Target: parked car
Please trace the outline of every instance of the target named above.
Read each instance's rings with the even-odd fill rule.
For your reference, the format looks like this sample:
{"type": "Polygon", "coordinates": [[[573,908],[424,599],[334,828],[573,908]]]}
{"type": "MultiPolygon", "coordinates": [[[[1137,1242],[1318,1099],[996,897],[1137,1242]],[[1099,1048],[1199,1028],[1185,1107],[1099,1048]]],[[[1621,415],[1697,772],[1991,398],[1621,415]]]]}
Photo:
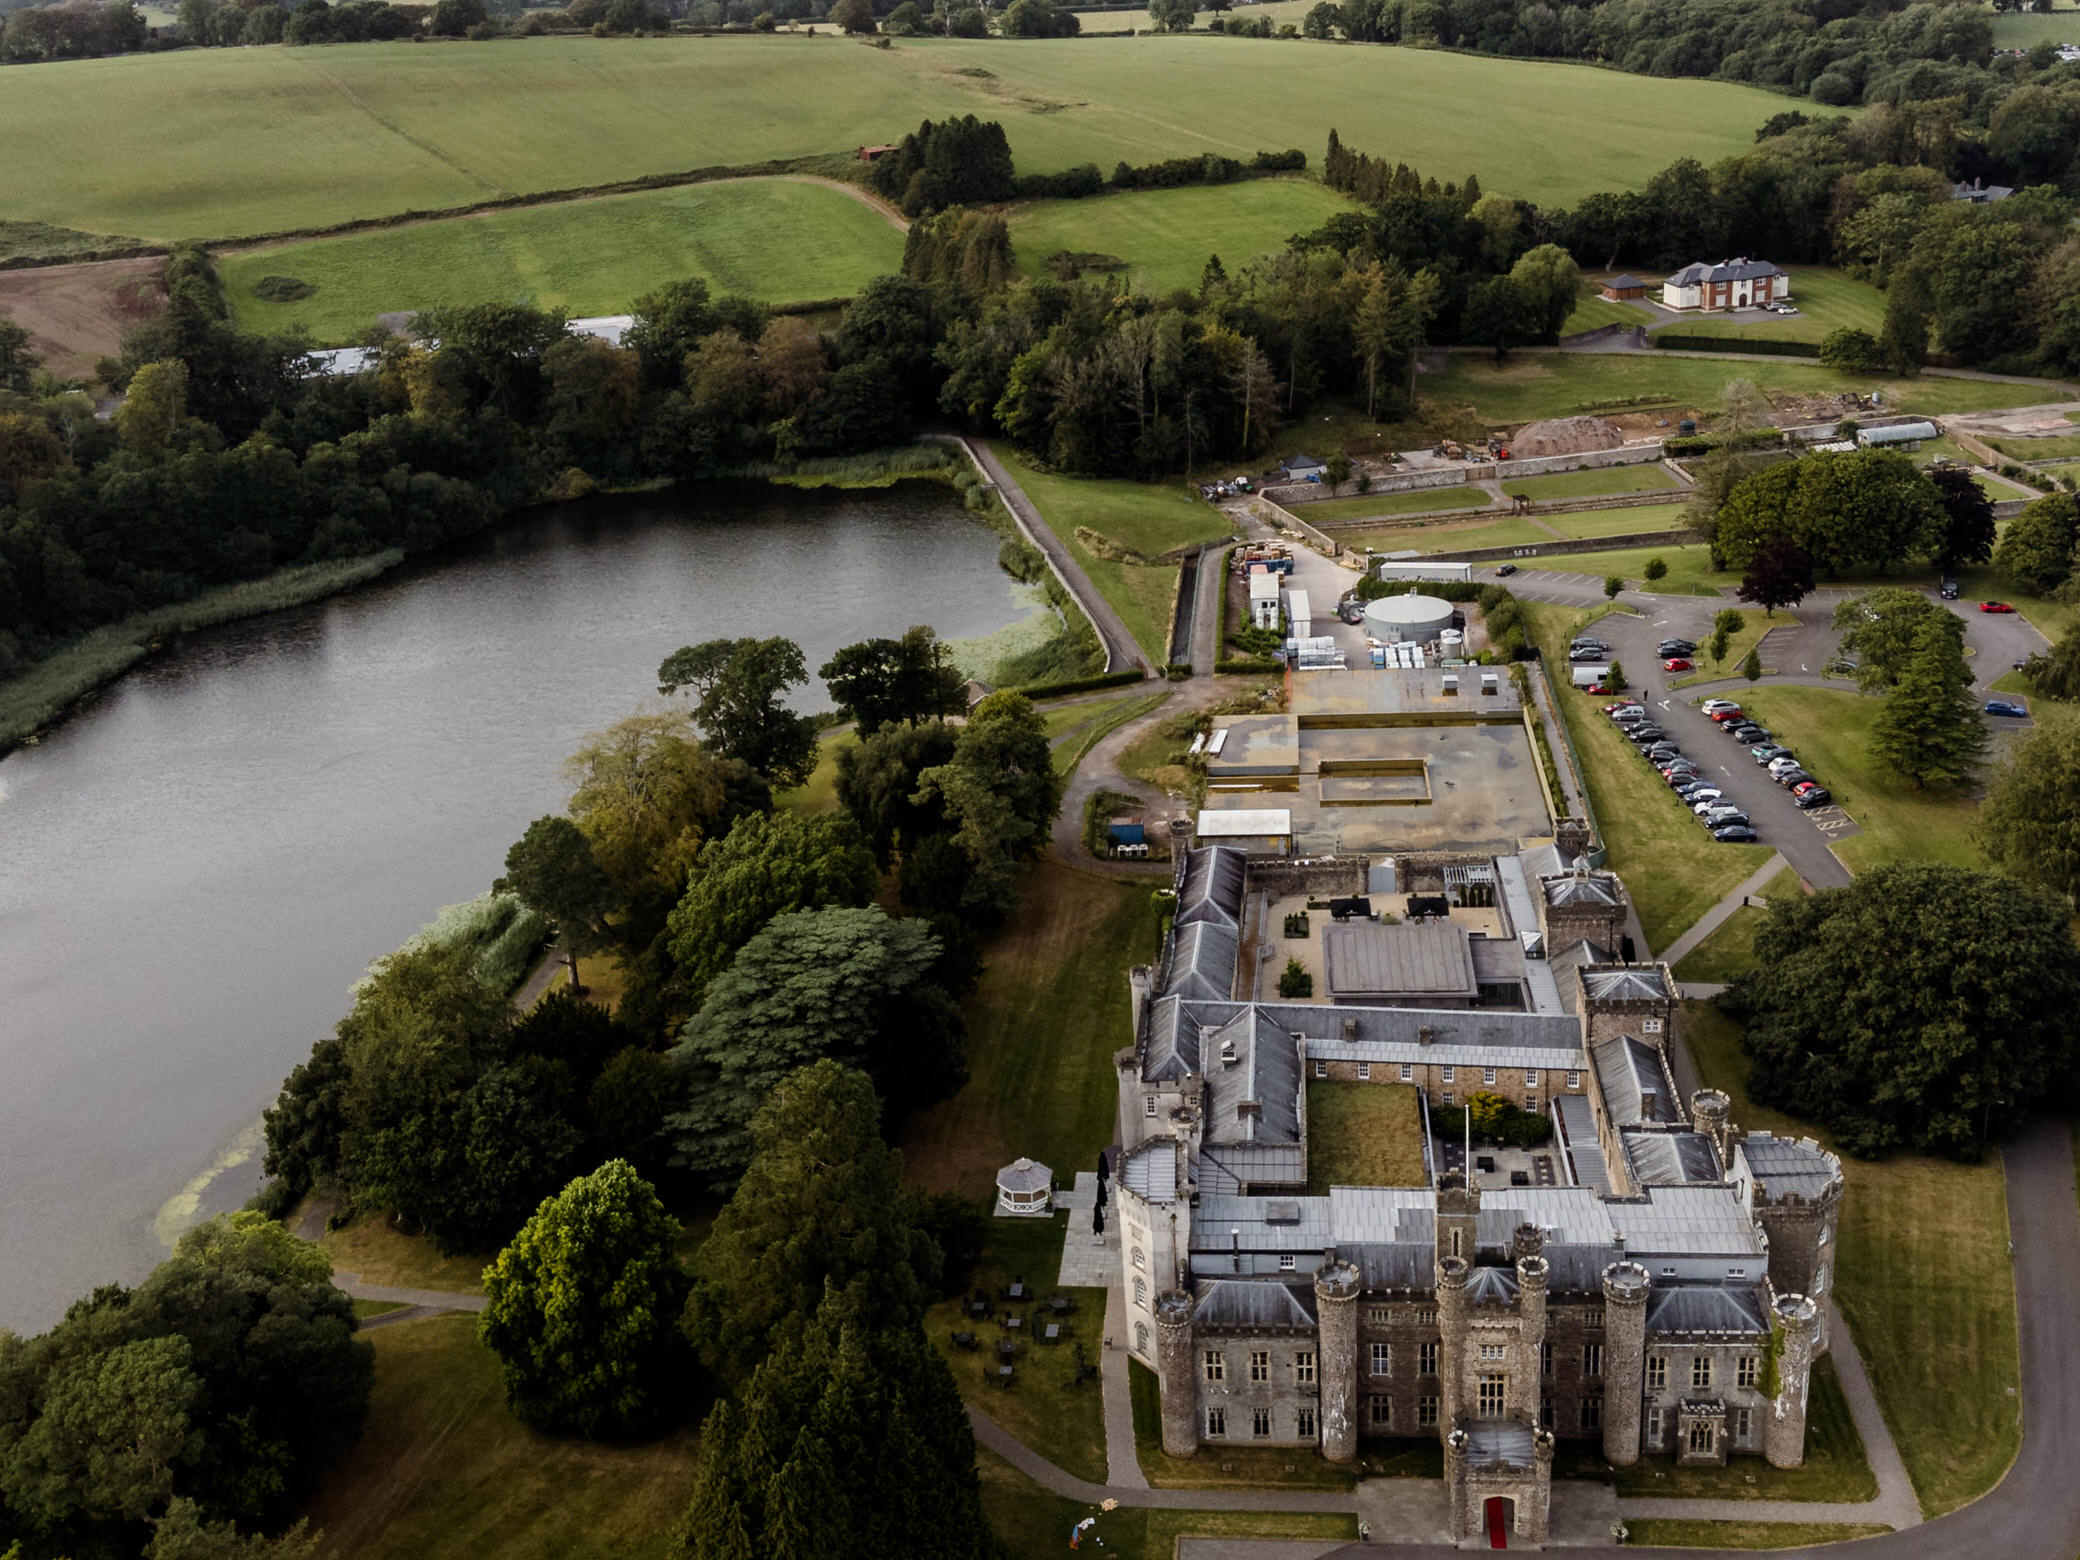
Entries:
{"type": "Polygon", "coordinates": [[[1759,725],[1750,723],[1732,729],[1730,734],[1743,745],[1751,747],[1768,743],[1772,734],[1765,728],[1759,725]]]}
{"type": "Polygon", "coordinates": [[[1672,637],[1661,642],[1657,652],[1664,655],[1694,655],[1698,647],[1696,643],[1682,638],[1672,637]]]}
{"type": "Polygon", "coordinates": [[[1814,784],[1796,791],[1793,798],[1795,805],[1802,809],[1812,809],[1831,803],[1831,793],[1824,787],[1814,784]]]}
{"type": "Polygon", "coordinates": [[[2028,717],[2029,711],[2023,704],[2008,700],[1997,699],[1988,701],[1983,708],[1985,714],[2008,717],[2028,717]]]}
{"type": "Polygon", "coordinates": [[[1722,804],[1709,810],[1702,815],[1703,825],[1709,830],[1720,828],[1731,824],[1748,825],[1751,821],[1742,809],[1737,806],[1729,804],[1722,804]]]}
{"type": "Polygon", "coordinates": [[[1708,710],[1708,718],[1723,725],[1739,722],[1743,717],[1743,712],[1739,705],[1725,704],[1717,710],[1708,710]]]}
{"type": "Polygon", "coordinates": [[[1583,691],[1592,695],[1606,695],[1613,691],[1609,684],[1598,682],[1586,686],[1583,691]]]}
{"type": "Polygon", "coordinates": [[[1723,712],[1738,713],[1740,708],[1736,701],[1716,698],[1703,700],[1699,708],[1710,717],[1723,712]]]}
{"type": "Polygon", "coordinates": [[[1960,593],[1958,581],[1953,578],[1946,578],[1941,582],[1940,593],[1941,600],[1949,601],[1957,600],[1960,593]]]}
{"type": "Polygon", "coordinates": [[[1685,758],[1679,746],[1672,741],[1665,740],[1648,745],[1644,750],[1644,755],[1659,767],[1685,758]]]}
{"type": "Polygon", "coordinates": [[[1787,753],[1771,758],[1765,766],[1767,771],[1772,777],[1802,767],[1794,756],[1787,753]]]}
{"type": "Polygon", "coordinates": [[[1758,766],[1766,766],[1779,757],[1792,757],[1790,750],[1773,744],[1754,746],[1750,750],[1750,755],[1758,766]]]}
{"type": "Polygon", "coordinates": [[[1792,769],[1779,774],[1774,777],[1779,785],[1791,790],[1799,785],[1811,782],[1812,778],[1804,769],[1792,769]]]}
{"type": "Polygon", "coordinates": [[[1674,673],[1691,671],[1694,667],[1689,659],[1678,656],[1673,656],[1666,659],[1662,662],[1663,670],[1674,673]]]}
{"type": "Polygon", "coordinates": [[[1693,811],[1701,817],[1720,806],[1724,799],[1722,792],[1717,787],[1704,786],[1696,788],[1689,796],[1684,798],[1692,807],[1693,811]]]}
{"type": "Polygon", "coordinates": [[[1984,601],[1979,604],[1979,609],[1982,613],[2001,614],[2012,614],[2016,610],[2013,606],[2004,602],[1994,601],[1984,601]]]}
{"type": "Polygon", "coordinates": [[[1494,572],[1499,577],[1509,577],[1518,572],[1518,566],[1511,563],[1505,563],[1498,566],[1494,572]]]}
{"type": "Polygon", "coordinates": [[[1604,707],[1604,712],[1614,719],[1628,712],[1645,713],[1645,707],[1635,700],[1622,699],[1604,707]]]}
{"type": "Polygon", "coordinates": [[[1626,734],[1628,739],[1642,749],[1665,738],[1665,732],[1657,725],[1645,725],[1630,729],[1626,734]]]}
{"type": "Polygon", "coordinates": [[[1835,675],[1853,676],[1857,674],[1859,667],[1858,661],[1848,657],[1838,657],[1827,664],[1826,671],[1835,675]]]}
{"type": "Polygon", "coordinates": [[[1759,835],[1756,830],[1745,824],[1730,824],[1712,830],[1713,839],[1727,843],[1751,843],[1759,840],[1759,835]]]}
{"type": "Polygon", "coordinates": [[[1583,663],[1610,659],[1610,652],[1606,649],[1578,647],[1570,649],[1568,656],[1570,662],[1583,663]]]}

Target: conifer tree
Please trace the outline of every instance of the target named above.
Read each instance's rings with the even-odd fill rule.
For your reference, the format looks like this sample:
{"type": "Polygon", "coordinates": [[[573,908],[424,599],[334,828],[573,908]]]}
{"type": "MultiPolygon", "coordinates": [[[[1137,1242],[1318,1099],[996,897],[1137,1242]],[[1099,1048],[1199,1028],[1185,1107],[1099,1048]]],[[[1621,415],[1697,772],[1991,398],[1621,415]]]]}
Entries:
{"type": "Polygon", "coordinates": [[[1957,639],[1933,621],[1917,629],[1913,653],[1873,724],[1872,757],[1911,779],[1917,788],[1964,785],[1972,778],[1989,740],[1970,692],[1971,676],[1957,639]]]}

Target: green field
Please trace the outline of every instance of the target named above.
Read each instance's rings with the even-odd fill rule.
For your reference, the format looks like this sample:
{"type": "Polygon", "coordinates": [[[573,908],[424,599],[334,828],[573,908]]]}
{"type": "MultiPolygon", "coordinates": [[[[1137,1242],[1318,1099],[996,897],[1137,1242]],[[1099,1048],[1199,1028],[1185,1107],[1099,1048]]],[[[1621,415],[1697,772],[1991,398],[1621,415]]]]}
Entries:
{"type": "Polygon", "coordinates": [[[1890,1532],[1884,1524],[1842,1524],[1636,1518],[1627,1524],[1630,1544],[1649,1547],[1696,1547],[1714,1549],[1778,1550],[1828,1544],[1890,1532]]]}
{"type": "MultiPolygon", "coordinates": [[[[1619,575],[1627,579],[1629,588],[1656,594],[1718,594],[1721,588],[1730,590],[1741,582],[1733,573],[1711,571],[1709,549],[1702,544],[1662,544],[1649,547],[1545,556],[1538,558],[1532,566],[1542,570],[1585,573],[1598,576],[1619,575]],[[1644,583],[1643,570],[1649,560],[1658,558],[1667,565],[1667,575],[1649,586],[1644,583]]],[[[1556,523],[1570,517],[1556,517],[1556,523]]]]}
{"type": "Polygon", "coordinates": [[[1048,275],[1047,258],[1058,251],[1105,254],[1125,262],[1125,274],[1137,289],[1153,293],[1198,286],[1209,256],[1218,254],[1231,276],[1257,256],[1284,250],[1288,237],[1315,229],[1333,215],[1354,209],[1350,202],[1319,184],[1300,178],[1282,178],[1034,203],[1014,209],[1009,222],[1017,263],[1028,276],[1048,275]]]}
{"type": "Polygon", "coordinates": [[[1572,471],[1543,476],[1509,479],[1502,484],[1506,495],[1538,501],[1554,502],[1580,498],[1623,495],[1677,489],[1679,484],[1674,476],[1658,463],[1572,471]]]}
{"type": "Polygon", "coordinates": [[[2056,437],[2030,438],[2003,436],[1989,438],[1985,441],[2004,454],[2026,463],[2047,462],[2080,457],[2080,434],[2056,437]]]}
{"type": "Polygon", "coordinates": [[[1800,313],[1755,323],[1738,323],[1706,316],[1686,317],[1666,328],[1684,335],[1757,337],[1818,342],[1836,327],[1857,327],[1877,337],[1882,327],[1885,297],[1877,288],[1834,269],[1799,266],[1792,271],[1790,300],[1800,313]]]}
{"type": "Polygon", "coordinates": [[[2080,43],[2080,10],[2060,9],[2047,14],[2022,12],[1991,15],[1993,43],[1996,49],[2027,49],[2040,42],[2062,43],[2080,43]]]}
{"type": "Polygon", "coordinates": [[[1671,530],[1683,526],[1686,505],[1681,504],[1659,504],[1541,516],[1539,522],[1571,538],[1588,539],[1671,530]]]}
{"type": "Polygon", "coordinates": [[[2014,384],[1930,376],[1908,381],[1851,378],[1814,364],[1687,357],[1519,352],[1498,365],[1490,352],[1452,351],[1445,371],[1419,380],[1419,398],[1434,408],[1468,408],[1479,421],[1497,426],[1605,409],[1631,397],[1653,397],[1651,406],[1672,418],[1716,412],[1725,385],[1734,379],[1749,378],[1764,390],[1803,393],[1882,390],[1889,409],[1933,415],[2038,403],[2063,398],[2057,386],[2047,383],[2014,384]]]}
{"type": "Polygon", "coordinates": [[[1299,146],[1316,166],[1332,126],[1352,145],[1401,158],[1444,180],[1477,172],[1485,189],[1555,203],[1638,184],[1679,156],[1712,162],[1742,149],[1782,99],[1754,88],[1467,55],[1187,36],[1108,41],[912,40],[873,50],[822,29],[818,36],[610,39],[551,37],[484,44],[434,42],[186,51],[57,63],[12,75],[0,103],[0,139],[17,174],[0,189],[0,216],[156,239],[248,236],[693,169],[850,152],[862,143],[894,139],[926,118],[972,113],[1004,122],[1021,172],[1154,161],[1208,151],[1235,156],[1299,146]]]}
{"type": "MultiPolygon", "coordinates": [[[[1077,10],[1084,35],[1132,31],[1150,32],[1154,25],[1146,7],[1108,10],[1077,10]]],[[[1298,27],[1317,0],[1268,0],[1261,4],[1239,4],[1228,14],[1229,20],[1261,18],[1269,20],[1275,29],[1286,22],[1298,27]]],[[[1211,15],[1202,10],[1195,25],[1203,29],[1211,19],[1211,15]]]]}
{"type": "Polygon", "coordinates": [[[272,332],[302,324],[321,345],[349,342],[374,325],[380,313],[494,301],[564,309],[574,317],[625,313],[636,298],[671,279],[700,275],[717,292],[780,302],[848,296],[870,279],[900,268],[905,239],[882,215],[839,190],[792,180],[745,180],[526,208],[267,248],[227,257],[221,267],[237,324],[246,330],[272,332]],[[253,285],[266,276],[291,276],[313,285],[315,293],[294,303],[271,303],[254,296],[253,285]]]}
{"type": "Polygon", "coordinates": [[[1484,489],[1469,485],[1406,492],[1362,495],[1350,498],[1324,500],[1287,506],[1291,512],[1310,523],[1317,525],[1457,509],[1481,509],[1493,506],[1494,500],[1484,489]]]}
{"type": "Polygon", "coordinates": [[[1496,547],[1516,547],[1551,541],[1553,537],[1528,519],[1512,518],[1463,524],[1405,526],[1375,530],[1358,529],[1337,531],[1336,539],[1349,547],[1384,552],[1414,551],[1429,553],[1496,547]]]}
{"type": "Polygon", "coordinates": [[[1573,311],[1563,325],[1560,334],[1566,336],[1614,324],[1630,326],[1651,323],[1652,317],[1649,312],[1630,303],[1604,299],[1600,294],[1597,280],[1585,280],[1581,297],[1573,311]]]}

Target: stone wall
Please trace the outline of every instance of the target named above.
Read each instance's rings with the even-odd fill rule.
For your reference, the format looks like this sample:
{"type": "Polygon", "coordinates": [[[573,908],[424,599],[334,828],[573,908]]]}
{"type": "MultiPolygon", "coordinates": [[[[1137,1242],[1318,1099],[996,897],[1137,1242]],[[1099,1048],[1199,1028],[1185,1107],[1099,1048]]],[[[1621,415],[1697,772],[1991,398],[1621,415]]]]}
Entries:
{"type": "Polygon", "coordinates": [[[1427,555],[1425,561],[1478,563],[1507,561],[1522,562],[1544,556],[1614,551],[1656,546],[1675,546],[1696,542],[1698,538],[1687,530],[1669,530],[1603,538],[1562,540],[1518,546],[1460,550],[1427,555]]]}
{"type": "Polygon", "coordinates": [[[1305,894],[1311,897],[1353,897],[1366,895],[1369,858],[1362,856],[1292,857],[1253,855],[1247,861],[1248,890],[1279,898],[1305,894]]]}

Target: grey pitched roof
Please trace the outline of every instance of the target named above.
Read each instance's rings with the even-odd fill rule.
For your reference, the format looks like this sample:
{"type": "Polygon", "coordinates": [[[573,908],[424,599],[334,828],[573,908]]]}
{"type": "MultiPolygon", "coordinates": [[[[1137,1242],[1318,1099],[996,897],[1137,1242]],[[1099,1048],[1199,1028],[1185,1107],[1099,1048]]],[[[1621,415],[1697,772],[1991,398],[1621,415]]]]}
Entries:
{"type": "Polygon", "coordinates": [[[1639,968],[1620,966],[1613,968],[1584,969],[1583,983],[1591,995],[1601,1000],[1659,1000],[1669,995],[1665,978],[1658,967],[1639,968]]]}
{"type": "Polygon", "coordinates": [[[1420,1240],[1392,1242],[1368,1242],[1351,1245],[1338,1244],[1338,1256],[1358,1266],[1365,1289],[1430,1289],[1434,1282],[1435,1245],[1433,1232],[1420,1240]]]}
{"type": "Polygon", "coordinates": [[[1765,1194],[1773,1198],[1795,1193],[1810,1200],[1824,1192],[1841,1174],[1839,1160],[1809,1139],[1793,1140],[1778,1138],[1767,1132],[1749,1132],[1736,1151],[1745,1157],[1753,1177],[1765,1183],[1765,1194]]]}
{"type": "Polygon", "coordinates": [[[1201,1069],[1200,1023],[1187,1012],[1182,997],[1168,996],[1155,1002],[1150,1010],[1142,1076],[1150,1081],[1173,1081],[1201,1069]]]}
{"type": "Polygon", "coordinates": [[[1300,1143],[1299,1096],[1302,1084],[1299,1050],[1290,1034],[1276,1024],[1259,1008],[1245,1005],[1230,1021],[1205,1037],[1203,1048],[1207,1093],[1205,1143],[1296,1144],[1300,1143]]]}
{"type": "Polygon", "coordinates": [[[1643,1042],[1625,1035],[1593,1045],[1591,1055],[1608,1117],[1621,1127],[1647,1121],[1673,1121],[1673,1088],[1666,1076],[1659,1052],[1643,1042]]]}
{"type": "Polygon", "coordinates": [[[1175,928],[1170,959],[1163,986],[1163,994],[1205,999],[1225,999],[1231,996],[1240,946],[1236,929],[1209,921],[1175,928]]]}
{"type": "Polygon", "coordinates": [[[1187,857],[1175,923],[1180,926],[1209,921],[1233,928],[1239,926],[1244,899],[1245,853],[1233,848],[1217,847],[1190,851],[1187,857]]]}
{"type": "Polygon", "coordinates": [[[1470,1304],[1478,1306],[1487,1304],[1508,1305],[1514,1302],[1520,1292],[1521,1287],[1514,1273],[1508,1269],[1492,1266],[1480,1266],[1473,1269],[1468,1278],[1467,1291],[1470,1304]]]}
{"type": "Polygon", "coordinates": [[[1614,874],[1579,870],[1542,878],[1541,884],[1548,903],[1554,905],[1592,904],[1615,907],[1623,902],[1622,890],[1614,874]]]}
{"type": "Polygon", "coordinates": [[[1577,1183],[1605,1193],[1611,1190],[1609,1174],[1596,1130],[1592,1106],[1585,1095],[1560,1094],[1555,1097],[1561,1129],[1577,1183]]]}
{"type": "Polygon", "coordinates": [[[1712,1139],[1698,1132],[1638,1130],[1621,1133],[1621,1140],[1636,1178],[1644,1186],[1718,1182],[1724,1178],[1712,1139]]]}
{"type": "Polygon", "coordinates": [[[1226,1192],[1239,1195],[1244,1186],[1297,1186],[1306,1182],[1305,1149],[1298,1143],[1251,1143],[1209,1143],[1200,1149],[1197,1177],[1201,1192],[1226,1192]]]}
{"type": "Polygon", "coordinates": [[[1176,1199],[1179,1190],[1177,1145],[1173,1139],[1157,1138],[1144,1143],[1125,1156],[1116,1173],[1120,1185],[1152,1202],[1167,1202],[1176,1199]]]}
{"type": "Polygon", "coordinates": [[[1676,1285],[1655,1288],[1649,1295],[1646,1326],[1649,1334],[1729,1334],[1739,1336],[1766,1336],[1771,1330],[1757,1289],[1752,1286],[1676,1285]]]}
{"type": "Polygon", "coordinates": [[[1052,1170],[1047,1166],[1021,1157],[998,1172],[995,1182],[999,1188],[1011,1192],[1029,1192],[1048,1189],[1052,1184],[1052,1170]]]}
{"type": "Polygon", "coordinates": [[[1317,1315],[1311,1288],[1285,1283],[1228,1279],[1209,1282],[1200,1290],[1193,1321],[1200,1326],[1249,1328],[1278,1327],[1308,1328],[1316,1325],[1317,1315]]]}
{"type": "Polygon", "coordinates": [[[1618,954],[1588,939],[1584,939],[1548,953],[1547,965],[1556,985],[1561,1009],[1570,1015],[1579,1013],[1582,982],[1574,978],[1575,970],[1597,965],[1617,962],[1618,954]]]}
{"type": "Polygon", "coordinates": [[[1470,998],[1478,989],[1467,929],[1447,922],[1387,925],[1364,920],[1326,926],[1323,932],[1323,954],[1328,987],[1332,993],[1448,996],[1470,998]]]}
{"type": "Polygon", "coordinates": [[[1642,287],[1646,285],[1641,279],[1628,273],[1624,273],[1608,280],[1601,285],[1612,290],[1619,290],[1642,287]]]}
{"type": "Polygon", "coordinates": [[[1785,275],[1781,268],[1770,262],[1739,258],[1714,264],[1698,262],[1685,267],[1668,278],[1669,282],[1679,286],[1692,286],[1704,283],[1723,283],[1785,275]]]}

